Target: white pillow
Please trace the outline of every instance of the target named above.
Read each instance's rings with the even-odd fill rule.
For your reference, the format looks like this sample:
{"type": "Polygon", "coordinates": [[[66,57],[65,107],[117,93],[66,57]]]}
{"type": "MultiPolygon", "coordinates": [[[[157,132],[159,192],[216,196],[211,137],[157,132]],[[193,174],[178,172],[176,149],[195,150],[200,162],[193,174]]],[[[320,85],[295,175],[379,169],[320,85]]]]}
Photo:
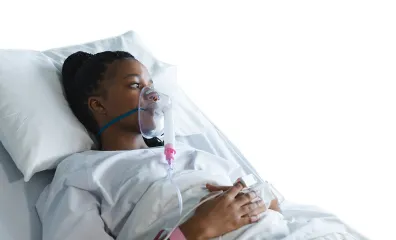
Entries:
{"type": "Polygon", "coordinates": [[[29,51],[1,50],[0,55],[0,139],[14,161],[19,170],[23,173],[25,182],[36,172],[54,167],[60,159],[74,152],[82,151],[91,147],[92,141],[82,125],[73,115],[64,97],[59,78],[59,73],[49,58],[40,52],[29,51]]]}
{"type": "Polygon", "coordinates": [[[114,51],[118,50],[125,51],[129,52],[144,65],[147,67],[151,75],[155,75],[163,70],[161,69],[171,66],[156,59],[150,51],[144,45],[141,41],[137,34],[132,31],[131,31],[116,37],[106,39],[84,44],[49,50],[42,52],[46,55],[51,59],[58,70],[61,71],[62,66],[65,59],[74,52],[81,51],[92,53],[96,53],[104,51],[114,51]]]}
{"type": "Polygon", "coordinates": [[[178,88],[176,82],[170,80],[175,78],[176,72],[172,66],[159,61],[153,56],[141,42],[136,34],[131,31],[120,36],[81,45],[49,50],[44,52],[20,50],[0,50],[0,140],[9,153],[19,170],[23,173],[25,182],[29,180],[34,173],[55,167],[65,156],[92,148],[93,142],[86,130],[73,114],[64,97],[60,78],[62,65],[66,57],[77,51],[84,51],[94,53],[107,50],[122,50],[130,52],[147,67],[152,76],[155,83],[161,86],[159,90],[173,95],[177,103],[175,107],[176,114],[176,135],[182,136],[201,133],[204,129],[203,116],[195,109],[190,109],[189,101],[178,88]]]}

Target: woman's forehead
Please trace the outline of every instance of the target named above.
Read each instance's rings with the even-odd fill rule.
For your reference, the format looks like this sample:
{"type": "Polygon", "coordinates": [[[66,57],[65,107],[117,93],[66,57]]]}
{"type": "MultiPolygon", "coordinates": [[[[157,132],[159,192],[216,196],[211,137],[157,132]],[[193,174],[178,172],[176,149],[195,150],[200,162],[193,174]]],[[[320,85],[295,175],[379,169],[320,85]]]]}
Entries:
{"type": "Polygon", "coordinates": [[[150,78],[148,71],[140,62],[134,59],[124,59],[122,60],[118,60],[113,62],[108,68],[107,74],[108,76],[107,77],[114,80],[118,82],[119,81],[123,82],[127,81],[129,77],[134,77],[141,81],[145,81],[149,82],[150,78]]]}

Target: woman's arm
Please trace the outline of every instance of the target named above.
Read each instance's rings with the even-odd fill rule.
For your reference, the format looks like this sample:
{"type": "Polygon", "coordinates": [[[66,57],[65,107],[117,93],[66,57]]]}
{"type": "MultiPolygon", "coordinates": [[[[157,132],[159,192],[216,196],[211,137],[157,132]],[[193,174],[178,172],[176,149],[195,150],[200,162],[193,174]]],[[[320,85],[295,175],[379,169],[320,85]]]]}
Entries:
{"type": "Polygon", "coordinates": [[[199,220],[194,219],[194,217],[192,217],[184,223],[179,227],[180,232],[182,233],[185,238],[186,239],[191,240],[189,239],[202,240],[208,239],[205,227],[200,225],[199,220]]]}

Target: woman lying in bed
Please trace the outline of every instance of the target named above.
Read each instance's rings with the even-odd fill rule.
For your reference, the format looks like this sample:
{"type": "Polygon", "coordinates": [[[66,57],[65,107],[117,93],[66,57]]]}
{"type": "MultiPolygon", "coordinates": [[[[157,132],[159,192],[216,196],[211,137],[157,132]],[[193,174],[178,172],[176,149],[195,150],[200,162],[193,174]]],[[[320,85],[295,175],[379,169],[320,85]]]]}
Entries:
{"type": "MultiPolygon", "coordinates": [[[[137,108],[141,89],[146,86],[153,84],[147,69],[129,53],[119,51],[115,52],[107,51],[93,55],[82,52],[75,53],[67,58],[62,69],[63,84],[68,102],[73,112],[85,127],[92,133],[96,133],[105,125],[117,117],[133,109],[137,108]]],[[[109,239],[117,237],[131,212],[133,207],[138,208],[137,203],[143,197],[141,192],[136,202],[130,199],[124,201],[122,197],[108,196],[102,180],[99,184],[87,183],[92,176],[88,176],[84,179],[79,179],[83,175],[70,175],[87,166],[91,155],[97,155],[97,151],[81,156],[81,160],[87,162],[77,167],[71,164],[71,160],[61,164],[57,171],[54,181],[60,181],[63,169],[67,169],[69,176],[67,185],[73,188],[64,191],[56,201],[49,202],[51,192],[61,193],[54,190],[54,184],[42,194],[38,204],[38,210],[43,222],[43,236],[57,240],[56,236],[69,237],[75,239],[109,239]],[[129,212],[120,213],[119,206],[132,202],[129,212]],[[72,228],[59,232],[65,221],[72,228]],[[80,206],[89,205],[77,210],[70,210],[74,204],[80,206]],[[45,218],[45,209],[56,217],[45,218]],[[99,236],[96,228],[101,227],[103,235],[99,236]],[[92,206],[86,199],[93,199],[96,204],[92,206]],[[70,213],[62,215],[61,211],[72,212],[74,217],[70,217],[70,213]],[[59,218],[67,218],[59,222],[55,215],[59,218]],[[69,183],[77,180],[79,185],[69,183]],[[67,201],[67,205],[61,205],[63,201],[67,201]],[[115,199],[119,201],[118,205],[114,203],[115,199]],[[73,167],[77,168],[71,171],[73,167]]],[[[174,235],[183,235],[188,239],[207,239],[217,237],[250,224],[256,223],[266,208],[262,200],[258,199],[254,192],[241,194],[242,187],[239,183],[231,187],[218,186],[207,184],[207,193],[222,190],[226,193],[201,205],[189,219],[183,223],[174,231],[174,235]]],[[[140,133],[138,121],[138,114],[133,114],[113,124],[100,134],[100,150],[108,152],[108,158],[113,157],[114,152],[124,152],[128,150],[149,149],[150,147],[161,146],[162,142],[158,139],[145,140],[140,133]]],[[[128,170],[133,171],[135,160],[122,161],[122,169],[112,169],[113,175],[125,175],[128,170]]],[[[103,173],[97,178],[97,168],[91,173],[88,166],[84,174],[93,174],[94,181],[99,178],[103,178],[103,173]]],[[[270,209],[279,210],[277,201],[271,201],[270,209]]],[[[150,152],[142,151],[139,156],[144,160],[150,152]]],[[[155,169],[152,174],[161,176],[162,170],[155,169]]],[[[141,215],[142,222],[146,218],[152,218],[152,216],[141,215]]],[[[102,164],[92,159],[92,166],[102,164]]],[[[139,188],[143,185],[139,180],[135,188],[139,188]]],[[[117,195],[127,194],[117,190],[117,195]]],[[[142,191],[146,191],[149,187],[143,187],[142,191]]],[[[177,154],[183,157],[183,152],[177,154]]],[[[143,173],[137,171],[134,175],[143,173]]],[[[121,184],[115,188],[122,188],[121,184]]]]}

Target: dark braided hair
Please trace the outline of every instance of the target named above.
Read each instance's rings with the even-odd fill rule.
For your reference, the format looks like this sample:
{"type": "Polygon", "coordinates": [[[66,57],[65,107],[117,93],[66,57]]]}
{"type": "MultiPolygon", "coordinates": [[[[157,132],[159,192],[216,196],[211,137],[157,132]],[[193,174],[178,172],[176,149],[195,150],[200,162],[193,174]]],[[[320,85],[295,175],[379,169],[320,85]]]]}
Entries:
{"type": "MultiPolygon", "coordinates": [[[[92,114],[88,106],[88,98],[91,96],[104,95],[107,93],[100,90],[100,83],[103,81],[108,65],[117,60],[128,59],[135,59],[135,57],[128,52],[120,51],[106,51],[94,54],[79,51],[69,56],[65,61],[62,68],[62,82],[64,87],[66,98],[73,112],[78,119],[87,129],[90,133],[96,133],[99,131],[99,127],[92,114]]],[[[151,139],[144,139],[147,145],[151,147],[163,145],[163,142],[157,138],[153,138],[151,139]]]]}

